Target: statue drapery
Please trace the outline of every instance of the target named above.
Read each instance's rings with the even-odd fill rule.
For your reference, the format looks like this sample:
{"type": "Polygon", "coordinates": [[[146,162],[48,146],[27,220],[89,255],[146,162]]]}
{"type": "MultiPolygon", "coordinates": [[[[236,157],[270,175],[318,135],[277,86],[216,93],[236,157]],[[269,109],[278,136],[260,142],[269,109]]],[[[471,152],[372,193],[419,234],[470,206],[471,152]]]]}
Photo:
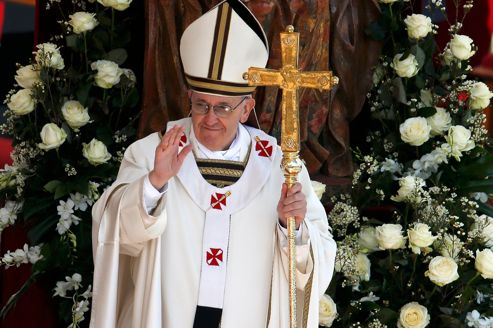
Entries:
{"type": "MultiPolygon", "coordinates": [[[[377,1],[339,0],[279,0],[275,1],[251,0],[246,2],[263,26],[270,43],[270,57],[268,67],[278,69],[281,65],[279,46],[279,32],[283,31],[286,25],[292,24],[301,35],[301,48],[299,64],[301,70],[332,70],[340,79],[340,85],[329,94],[307,89],[300,92],[300,122],[301,156],[306,162],[310,173],[338,177],[350,176],[352,172],[352,164],[349,146],[350,139],[349,124],[360,112],[364,104],[366,95],[371,85],[372,68],[377,62],[380,51],[380,44],[370,40],[364,34],[365,27],[379,15],[377,1]]],[[[146,0],[145,6],[146,18],[146,39],[145,46],[143,107],[139,130],[141,137],[162,128],[166,122],[187,116],[189,110],[186,84],[179,59],[179,42],[182,32],[190,23],[220,1],[218,0],[146,0]]],[[[281,94],[277,87],[258,88],[256,96],[256,109],[262,129],[280,140],[280,123],[281,115],[279,107],[281,94]]],[[[257,125],[252,115],[249,122],[253,127],[257,125]]]]}

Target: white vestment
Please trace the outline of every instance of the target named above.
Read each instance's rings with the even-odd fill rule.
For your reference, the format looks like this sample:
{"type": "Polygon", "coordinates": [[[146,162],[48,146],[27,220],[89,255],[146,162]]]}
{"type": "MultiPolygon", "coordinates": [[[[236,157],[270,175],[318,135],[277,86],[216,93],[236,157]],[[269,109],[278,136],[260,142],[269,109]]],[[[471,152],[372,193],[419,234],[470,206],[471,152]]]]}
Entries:
{"type": "MultiPolygon", "coordinates": [[[[221,328],[289,328],[289,301],[287,243],[286,237],[278,226],[277,205],[284,179],[280,167],[282,154],[274,139],[258,129],[248,128],[252,144],[247,165],[240,179],[230,187],[218,188],[207,183],[200,173],[192,153],[188,154],[177,176],[168,181],[167,191],[149,215],[143,205],[143,181],[153,166],[155,149],[160,141],[160,135],[156,133],[137,141],[127,149],[116,181],[101,197],[93,208],[93,245],[95,266],[91,326],[99,328],[121,327],[192,328],[197,302],[203,255],[202,242],[206,211],[217,210],[211,208],[211,195],[231,193],[222,206],[231,206],[229,238],[223,310],[221,320],[221,328]]],[[[302,233],[302,244],[296,247],[300,255],[297,262],[297,303],[299,327],[318,327],[319,298],[325,291],[332,277],[336,247],[329,230],[325,211],[312,188],[306,168],[302,168],[299,179],[307,199],[307,210],[302,233]]],[[[179,124],[185,126],[185,136],[190,136],[191,120],[187,118],[170,124],[179,124]]]]}

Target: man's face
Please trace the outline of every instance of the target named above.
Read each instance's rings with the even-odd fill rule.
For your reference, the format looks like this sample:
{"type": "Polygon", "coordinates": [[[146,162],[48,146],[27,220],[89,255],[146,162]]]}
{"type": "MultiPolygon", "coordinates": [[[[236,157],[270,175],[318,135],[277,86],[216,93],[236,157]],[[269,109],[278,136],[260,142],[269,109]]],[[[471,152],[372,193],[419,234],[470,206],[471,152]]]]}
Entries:
{"type": "Polygon", "coordinates": [[[207,104],[211,106],[221,105],[233,108],[239,104],[241,104],[234,110],[223,117],[218,117],[210,107],[206,114],[198,114],[192,110],[192,122],[195,135],[198,141],[210,150],[213,151],[225,150],[229,147],[235,138],[239,122],[244,123],[248,118],[250,112],[254,106],[255,102],[252,98],[245,99],[241,96],[225,96],[213,95],[195,92],[190,92],[191,103],[207,104]]]}

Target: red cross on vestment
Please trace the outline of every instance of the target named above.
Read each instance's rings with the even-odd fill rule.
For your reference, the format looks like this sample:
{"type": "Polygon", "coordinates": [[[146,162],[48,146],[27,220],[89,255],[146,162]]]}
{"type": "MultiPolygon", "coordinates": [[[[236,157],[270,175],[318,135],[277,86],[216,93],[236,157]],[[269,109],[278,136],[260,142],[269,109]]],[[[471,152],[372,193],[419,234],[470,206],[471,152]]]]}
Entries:
{"type": "Polygon", "coordinates": [[[228,191],[225,194],[217,193],[211,195],[211,204],[212,208],[220,210],[224,209],[222,207],[222,206],[226,206],[226,198],[232,193],[228,191]]]}
{"type": "Polygon", "coordinates": [[[185,134],[183,134],[180,139],[179,143],[179,147],[183,147],[187,142],[187,138],[185,134]]]}
{"type": "Polygon", "coordinates": [[[259,156],[266,157],[270,157],[272,154],[273,148],[270,144],[269,146],[269,141],[265,140],[261,140],[258,136],[254,139],[256,139],[256,142],[255,149],[258,153],[259,156]]]}
{"type": "Polygon", "coordinates": [[[211,249],[206,252],[206,261],[208,265],[213,266],[218,266],[222,263],[223,259],[223,253],[222,249],[218,248],[209,248],[211,249]]]}

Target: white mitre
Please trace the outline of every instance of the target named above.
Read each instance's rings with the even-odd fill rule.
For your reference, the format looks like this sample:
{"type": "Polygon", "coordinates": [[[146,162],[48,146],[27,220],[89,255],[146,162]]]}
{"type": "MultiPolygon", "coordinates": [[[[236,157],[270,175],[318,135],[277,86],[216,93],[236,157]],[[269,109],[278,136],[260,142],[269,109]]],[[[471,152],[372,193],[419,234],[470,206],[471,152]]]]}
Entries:
{"type": "Polygon", "coordinates": [[[232,96],[245,95],[252,93],[256,87],[249,86],[243,78],[243,74],[251,67],[265,67],[268,59],[268,42],[262,27],[255,17],[240,0],[225,0],[200,17],[187,27],[181,38],[180,45],[180,54],[186,78],[190,88],[199,92],[232,96]]]}

